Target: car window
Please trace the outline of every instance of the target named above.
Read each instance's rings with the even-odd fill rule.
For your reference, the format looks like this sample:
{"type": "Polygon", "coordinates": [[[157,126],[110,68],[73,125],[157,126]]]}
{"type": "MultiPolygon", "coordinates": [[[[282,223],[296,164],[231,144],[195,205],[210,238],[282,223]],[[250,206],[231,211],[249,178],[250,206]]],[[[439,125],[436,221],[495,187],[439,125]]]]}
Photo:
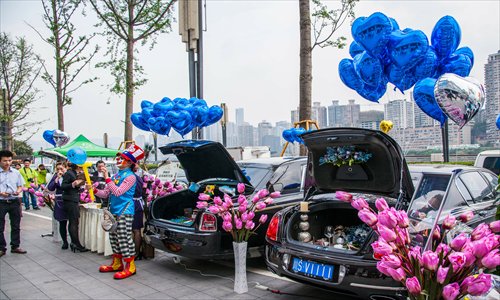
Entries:
{"type": "Polygon", "coordinates": [[[498,176],[496,176],[490,173],[485,172],[481,172],[481,173],[491,185],[494,189],[498,184],[498,176]]]}
{"type": "Polygon", "coordinates": [[[278,167],[273,176],[270,180],[270,184],[273,186],[275,191],[279,191],[283,194],[295,193],[300,191],[302,180],[302,164],[296,163],[285,163],[278,167]]]}
{"type": "Polygon", "coordinates": [[[463,198],[467,201],[472,201],[472,198],[467,188],[463,182],[460,178],[457,178],[455,182],[457,189],[463,198]]]}
{"type": "Polygon", "coordinates": [[[500,174],[500,157],[486,157],[485,159],[482,167],[483,167],[492,171],[496,174],[500,174]]]}
{"type": "Polygon", "coordinates": [[[422,176],[422,173],[420,172],[410,172],[411,179],[414,186],[418,186],[417,185],[420,180],[422,176]]]}
{"type": "Polygon", "coordinates": [[[460,177],[470,193],[474,202],[479,202],[483,201],[485,197],[491,193],[491,189],[490,186],[478,172],[466,172],[468,173],[461,174],[460,177]]]}
{"type": "Polygon", "coordinates": [[[271,170],[267,168],[263,167],[256,167],[258,166],[240,164],[240,168],[241,168],[243,173],[247,178],[250,181],[251,185],[257,189],[264,188],[260,186],[264,183],[263,182],[264,178],[267,178],[269,173],[271,172],[271,170]]]}
{"type": "MultiPolygon", "coordinates": [[[[446,200],[443,206],[443,211],[441,214],[441,218],[446,217],[449,213],[453,213],[455,211],[459,211],[463,208],[468,207],[468,205],[463,196],[461,191],[459,190],[459,186],[466,188],[458,177],[455,183],[450,186],[446,200]]],[[[465,189],[466,195],[469,195],[465,189]]]]}

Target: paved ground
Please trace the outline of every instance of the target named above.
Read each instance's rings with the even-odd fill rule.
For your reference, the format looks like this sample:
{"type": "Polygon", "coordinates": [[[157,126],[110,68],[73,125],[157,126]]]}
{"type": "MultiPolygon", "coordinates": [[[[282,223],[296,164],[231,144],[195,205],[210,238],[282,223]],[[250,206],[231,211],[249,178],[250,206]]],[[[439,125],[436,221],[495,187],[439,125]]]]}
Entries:
{"type": "MultiPolygon", "coordinates": [[[[137,261],[137,275],[121,281],[112,279],[112,274],[98,273],[98,265],[110,262],[109,258],[93,253],[73,253],[68,250],[60,250],[60,243],[54,243],[51,237],[44,237],[40,235],[51,231],[51,221],[47,217],[51,212],[46,208],[41,211],[25,213],[22,219],[21,247],[29,252],[25,255],[8,253],[0,259],[0,299],[287,299],[347,299],[326,291],[286,280],[279,279],[266,270],[261,259],[255,259],[249,262],[252,271],[248,273],[249,289],[248,293],[239,295],[233,292],[233,282],[231,281],[234,271],[230,262],[224,263],[182,259],[181,264],[174,264],[172,256],[157,250],[155,259],[137,261]],[[256,282],[288,294],[280,295],[256,288],[256,282]],[[202,274],[193,269],[201,270],[202,274]]],[[[5,238],[10,241],[10,229],[7,220],[5,238]]]]}

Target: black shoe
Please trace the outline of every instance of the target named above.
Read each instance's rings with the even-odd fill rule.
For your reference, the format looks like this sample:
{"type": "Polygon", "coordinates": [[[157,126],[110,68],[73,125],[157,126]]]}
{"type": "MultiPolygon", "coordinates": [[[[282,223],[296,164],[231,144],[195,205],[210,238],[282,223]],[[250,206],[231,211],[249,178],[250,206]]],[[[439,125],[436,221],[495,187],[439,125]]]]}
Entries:
{"type": "Polygon", "coordinates": [[[64,250],[68,249],[68,243],[65,241],[64,240],[62,247],[60,248],[64,250]]]}
{"type": "Polygon", "coordinates": [[[27,252],[27,251],[19,247],[15,248],[13,248],[11,249],[11,253],[24,254],[28,253],[27,252]]]}
{"type": "Polygon", "coordinates": [[[143,259],[143,255],[140,251],[139,254],[138,253],[135,257],[135,261],[138,261],[143,259]]]}
{"type": "Polygon", "coordinates": [[[31,207],[26,207],[25,209],[26,211],[31,209],[29,208],[31,207]]]}
{"type": "Polygon", "coordinates": [[[71,251],[75,253],[78,252],[86,252],[90,250],[84,247],[80,245],[78,245],[71,243],[70,246],[71,251]]]}
{"type": "Polygon", "coordinates": [[[39,207],[35,207],[32,209],[36,210],[40,210],[40,208],[39,207]]]}

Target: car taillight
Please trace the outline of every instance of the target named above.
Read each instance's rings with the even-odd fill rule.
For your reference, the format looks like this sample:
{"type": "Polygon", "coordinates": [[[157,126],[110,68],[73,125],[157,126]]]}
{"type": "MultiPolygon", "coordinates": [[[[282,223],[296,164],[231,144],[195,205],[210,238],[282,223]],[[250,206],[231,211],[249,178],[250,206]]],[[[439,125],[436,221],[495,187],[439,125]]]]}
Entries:
{"type": "Polygon", "coordinates": [[[266,237],[270,239],[270,240],[277,241],[277,237],[279,226],[279,217],[278,215],[274,215],[271,220],[268,226],[268,228],[266,233],[266,237]]]}
{"type": "Polygon", "coordinates": [[[203,213],[201,216],[200,228],[199,226],[200,231],[206,231],[213,232],[217,231],[217,220],[216,216],[210,213],[203,213]]]}

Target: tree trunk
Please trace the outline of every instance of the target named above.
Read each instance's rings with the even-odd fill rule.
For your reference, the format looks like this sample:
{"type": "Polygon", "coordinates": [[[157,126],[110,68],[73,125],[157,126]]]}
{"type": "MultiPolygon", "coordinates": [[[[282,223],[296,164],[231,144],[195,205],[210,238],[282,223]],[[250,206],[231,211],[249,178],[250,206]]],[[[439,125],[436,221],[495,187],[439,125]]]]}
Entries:
{"type": "Polygon", "coordinates": [[[58,123],[58,129],[64,132],[64,114],[63,110],[64,102],[62,88],[62,78],[61,55],[61,51],[59,31],[58,21],[59,21],[56,9],[57,9],[56,4],[56,0],[51,1],[53,16],[53,23],[54,29],[53,29],[55,41],[55,47],[56,69],[56,95],[58,123]]]}
{"type": "Polygon", "coordinates": [[[6,149],[10,151],[14,150],[13,149],[13,130],[12,105],[12,101],[10,95],[10,91],[8,91],[4,94],[5,98],[4,100],[6,103],[6,109],[7,107],[6,113],[7,111],[8,117],[6,121],[5,120],[6,128],[6,137],[5,135],[6,143],[6,149]]]}
{"type": "Polygon", "coordinates": [[[127,48],[127,55],[126,78],[126,95],[125,116],[124,123],[125,121],[125,126],[124,141],[132,141],[133,128],[132,124],[130,120],[130,116],[133,110],[134,94],[133,67],[134,61],[134,27],[132,21],[134,18],[134,5],[132,1],[129,1],[129,5],[128,9],[129,15],[128,31],[127,48]]]}
{"type": "MultiPolygon", "coordinates": [[[[299,87],[299,121],[308,120],[311,118],[312,78],[311,32],[310,5],[310,0],[299,0],[300,28],[300,64],[299,87]]],[[[301,155],[305,155],[306,151],[305,147],[301,146],[300,153],[301,155]]]]}

